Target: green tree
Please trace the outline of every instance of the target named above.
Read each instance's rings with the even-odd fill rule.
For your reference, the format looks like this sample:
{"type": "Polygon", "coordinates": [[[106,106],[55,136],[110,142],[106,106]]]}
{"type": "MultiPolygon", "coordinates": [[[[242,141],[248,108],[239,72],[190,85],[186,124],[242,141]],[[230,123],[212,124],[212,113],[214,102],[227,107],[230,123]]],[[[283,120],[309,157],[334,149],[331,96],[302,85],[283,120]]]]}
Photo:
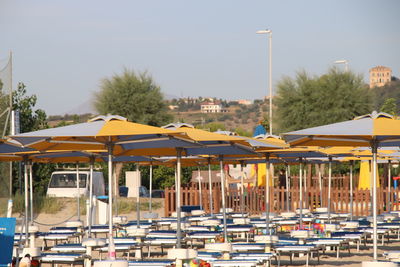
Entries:
{"type": "Polygon", "coordinates": [[[137,73],[133,71],[126,70],[120,75],[114,75],[114,77],[102,79],[100,91],[95,94],[95,106],[98,112],[102,114],[112,114],[124,116],[131,121],[156,126],[161,126],[172,121],[172,117],[168,112],[167,107],[159,86],[155,83],[153,79],[147,72],[137,73]]]}
{"type": "Polygon", "coordinates": [[[357,75],[352,72],[342,72],[335,68],[331,68],[326,75],[311,77],[305,72],[299,72],[295,79],[287,77],[283,78],[278,84],[277,88],[278,90],[276,100],[276,117],[280,132],[285,132],[337,122],[346,120],[371,112],[372,106],[372,98],[369,90],[364,83],[361,75],[357,75]]]}
{"type": "Polygon", "coordinates": [[[40,109],[33,110],[37,102],[37,98],[36,95],[27,96],[27,92],[26,87],[24,83],[19,83],[17,90],[13,94],[13,110],[19,111],[20,123],[20,129],[21,133],[26,132],[33,131],[46,128],[48,127],[46,120],[46,114],[44,110],[40,109]]]}
{"type": "MultiPolygon", "coordinates": [[[[44,110],[40,109],[33,109],[36,105],[37,101],[36,95],[27,95],[27,91],[26,87],[24,83],[19,83],[17,90],[13,94],[13,110],[19,111],[20,123],[20,132],[28,132],[43,129],[48,127],[46,120],[46,114],[44,110]]],[[[33,164],[33,174],[34,182],[33,186],[35,193],[40,194],[45,194],[51,173],[55,170],[55,164],[33,164]]],[[[14,179],[14,190],[19,187],[18,179],[14,179]]],[[[18,173],[19,169],[16,164],[14,164],[13,173],[18,173]]]]}
{"type": "Polygon", "coordinates": [[[395,99],[396,105],[397,107],[396,114],[399,114],[400,110],[400,80],[393,80],[393,81],[389,83],[382,87],[376,87],[372,89],[372,90],[374,94],[374,105],[376,110],[380,110],[380,109],[384,104],[387,99],[391,98],[395,99]]]}
{"type": "Polygon", "coordinates": [[[384,112],[394,116],[398,115],[397,114],[397,106],[396,99],[394,98],[389,98],[385,100],[385,101],[380,109],[381,112],[384,112]]]}

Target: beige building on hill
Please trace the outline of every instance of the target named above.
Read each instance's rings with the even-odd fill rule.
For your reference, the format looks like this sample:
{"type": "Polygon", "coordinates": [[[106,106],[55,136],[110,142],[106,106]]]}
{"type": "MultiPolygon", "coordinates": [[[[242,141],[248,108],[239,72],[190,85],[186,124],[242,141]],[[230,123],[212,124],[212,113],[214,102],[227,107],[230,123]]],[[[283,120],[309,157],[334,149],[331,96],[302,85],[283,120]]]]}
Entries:
{"type": "Polygon", "coordinates": [[[390,83],[392,75],[392,71],[391,68],[386,67],[382,66],[377,66],[375,67],[370,69],[369,72],[369,82],[370,88],[377,87],[381,87],[388,83],[390,83]]]}

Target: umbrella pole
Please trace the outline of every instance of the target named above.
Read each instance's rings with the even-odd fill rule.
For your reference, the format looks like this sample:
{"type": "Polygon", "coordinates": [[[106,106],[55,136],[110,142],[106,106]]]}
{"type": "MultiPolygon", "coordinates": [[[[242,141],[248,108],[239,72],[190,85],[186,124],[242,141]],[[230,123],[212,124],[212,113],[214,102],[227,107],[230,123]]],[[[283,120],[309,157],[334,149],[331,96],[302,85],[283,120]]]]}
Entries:
{"type": "Polygon", "coordinates": [[[373,174],[373,258],[376,262],[377,258],[377,204],[377,177],[376,173],[377,169],[377,144],[375,140],[374,140],[371,145],[373,156],[373,164],[372,168],[373,174]]]}
{"type": "MultiPolygon", "coordinates": [[[[137,221],[137,228],[140,228],[140,191],[138,187],[138,194],[136,198],[136,205],[137,221]]],[[[139,164],[136,164],[135,169],[136,169],[136,173],[137,177],[140,177],[139,170],[139,164]]]]}
{"type": "Polygon", "coordinates": [[[299,214],[300,215],[299,226],[300,229],[303,229],[303,180],[303,167],[302,158],[300,158],[299,161],[300,161],[299,170],[299,194],[300,192],[299,199],[299,207],[300,211],[299,214]]]}
{"type": "Polygon", "coordinates": [[[270,178],[270,161],[269,157],[270,157],[269,153],[267,153],[265,154],[266,166],[266,173],[265,192],[265,203],[266,223],[266,233],[267,235],[271,235],[270,228],[269,230],[270,220],[270,184],[269,186],[270,178]]]}
{"type": "Polygon", "coordinates": [[[212,184],[211,167],[211,159],[209,156],[208,161],[208,168],[209,184],[209,207],[211,216],[213,216],[213,203],[212,188],[212,184]]]}
{"type": "Polygon", "coordinates": [[[350,220],[353,220],[353,162],[351,159],[350,164],[350,178],[349,176],[350,182],[350,186],[349,184],[350,188],[350,220]]]}
{"type": "Polygon", "coordinates": [[[152,191],[153,175],[153,165],[151,160],[150,164],[150,168],[149,173],[150,171],[149,184],[149,192],[150,190],[149,199],[149,213],[152,213],[152,191]]]}
{"type": "Polygon", "coordinates": [[[288,165],[289,164],[285,163],[285,167],[286,189],[286,205],[287,211],[288,213],[290,209],[289,196],[289,187],[290,189],[289,180],[288,169],[288,165]]]}
{"type": "Polygon", "coordinates": [[[29,162],[29,179],[30,187],[29,185],[30,193],[30,222],[32,226],[34,221],[33,212],[33,181],[32,166],[32,162],[29,162]]]}
{"type": "Polygon", "coordinates": [[[93,209],[93,187],[93,178],[94,160],[94,156],[91,156],[90,159],[90,179],[89,198],[89,212],[88,229],[88,233],[89,239],[91,236],[91,228],[93,221],[92,222],[93,213],[92,209],[93,209]]]}
{"type": "Polygon", "coordinates": [[[76,185],[77,191],[77,220],[80,221],[80,184],[79,165],[77,161],[76,166],[76,179],[77,187],[76,185]]]}
{"type": "Polygon", "coordinates": [[[28,206],[29,202],[28,197],[28,162],[26,158],[24,160],[24,173],[25,195],[25,213],[24,217],[25,227],[25,247],[28,247],[29,236],[28,235],[28,220],[29,222],[28,215],[28,211],[29,213],[28,206]]]}
{"type": "Polygon", "coordinates": [[[244,217],[244,165],[243,161],[240,161],[241,169],[241,209],[242,217],[244,217]]]}
{"type": "Polygon", "coordinates": [[[181,198],[181,154],[182,150],[179,148],[177,148],[177,152],[176,177],[176,200],[177,224],[177,249],[181,248],[181,198]]]}
{"type": "MultiPolygon", "coordinates": [[[[308,198],[308,194],[306,194],[307,192],[307,163],[305,160],[304,164],[303,175],[304,187],[303,187],[305,192],[304,193],[303,197],[305,198],[305,202],[308,203],[309,203],[308,198]]],[[[309,208],[308,205],[306,205],[302,207],[309,208]]]]}
{"type": "Polygon", "coordinates": [[[391,210],[391,160],[388,160],[388,181],[387,185],[388,189],[388,200],[387,204],[388,206],[387,211],[390,212],[391,210]]]}
{"type": "Polygon", "coordinates": [[[223,229],[224,239],[224,243],[228,242],[227,227],[226,212],[225,193],[225,182],[223,164],[223,158],[224,157],[220,156],[220,176],[221,182],[222,200],[222,204],[223,222],[223,229]]]}
{"type": "Polygon", "coordinates": [[[328,166],[329,166],[328,175],[328,218],[329,224],[331,221],[331,191],[332,173],[332,157],[329,157],[329,161],[328,166]]]}
{"type": "Polygon", "coordinates": [[[117,181],[116,164],[114,163],[113,167],[113,171],[114,187],[114,199],[115,216],[118,216],[118,206],[117,191],[118,193],[117,186],[118,186],[117,181]]]}
{"type": "Polygon", "coordinates": [[[321,208],[323,206],[322,201],[323,201],[322,192],[323,194],[322,189],[322,177],[321,168],[321,164],[318,164],[318,172],[319,188],[320,202],[320,206],[321,208]]]}
{"type": "Polygon", "coordinates": [[[112,157],[113,149],[113,144],[110,142],[108,145],[108,185],[109,213],[109,236],[108,253],[108,257],[111,261],[116,259],[116,254],[114,242],[113,237],[113,197],[112,190],[113,186],[112,182],[113,170],[113,161],[112,157]]]}
{"type": "Polygon", "coordinates": [[[198,165],[197,169],[198,167],[198,179],[199,195],[199,202],[201,209],[203,209],[202,200],[202,191],[201,184],[202,186],[201,179],[201,175],[200,168],[198,165]]]}

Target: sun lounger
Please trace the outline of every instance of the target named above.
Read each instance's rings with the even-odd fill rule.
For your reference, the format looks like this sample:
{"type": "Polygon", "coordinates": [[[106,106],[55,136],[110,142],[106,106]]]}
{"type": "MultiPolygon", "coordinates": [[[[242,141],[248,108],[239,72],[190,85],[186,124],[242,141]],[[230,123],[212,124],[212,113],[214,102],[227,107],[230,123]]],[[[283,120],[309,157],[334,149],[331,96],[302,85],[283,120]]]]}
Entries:
{"type": "Polygon", "coordinates": [[[42,263],[49,263],[53,266],[56,264],[70,264],[70,266],[79,265],[83,265],[85,257],[86,256],[79,254],[73,254],[53,253],[42,253],[41,257],[40,259],[42,263]]]}
{"type": "Polygon", "coordinates": [[[249,252],[260,251],[264,251],[267,245],[266,243],[231,243],[232,245],[232,249],[233,251],[242,252],[249,252]]]}
{"type": "Polygon", "coordinates": [[[143,261],[129,261],[128,264],[129,267],[164,267],[169,266],[175,262],[168,260],[145,260],[143,261]]]}
{"type": "Polygon", "coordinates": [[[256,252],[258,253],[231,253],[231,259],[236,260],[258,260],[268,264],[268,266],[271,266],[271,259],[273,258],[277,259],[275,253],[267,252],[262,253],[256,252]]]}
{"type": "MultiPolygon", "coordinates": [[[[130,252],[134,249],[141,249],[142,246],[135,242],[136,243],[119,243],[114,244],[115,248],[115,250],[118,254],[118,252],[127,253],[127,260],[131,259],[130,258],[130,252]]],[[[97,251],[99,251],[100,259],[101,261],[102,259],[102,253],[107,252],[108,252],[108,245],[106,245],[106,246],[94,249],[97,251]]]]}
{"type": "Polygon", "coordinates": [[[398,250],[394,251],[387,251],[383,253],[383,256],[388,260],[394,262],[400,263],[400,251],[398,250]]]}
{"type": "Polygon", "coordinates": [[[234,266],[241,267],[250,267],[255,266],[260,263],[260,260],[246,259],[234,259],[230,260],[216,260],[212,263],[214,267],[236,267],[234,266]]]}
{"type": "Polygon", "coordinates": [[[49,250],[56,252],[63,253],[85,253],[86,251],[86,246],[85,248],[82,244],[78,243],[79,244],[60,244],[53,247],[49,250]]]}
{"type": "Polygon", "coordinates": [[[290,260],[291,265],[295,254],[299,254],[300,255],[305,254],[306,256],[306,266],[308,266],[309,262],[310,254],[312,258],[312,253],[316,253],[318,258],[318,264],[319,262],[319,248],[314,245],[277,245],[274,249],[278,256],[278,263],[280,264],[281,260],[280,258],[282,254],[289,254],[290,260]]]}
{"type": "Polygon", "coordinates": [[[349,241],[344,239],[345,238],[311,238],[305,240],[306,244],[312,244],[321,247],[325,252],[327,247],[332,247],[336,248],[336,257],[339,258],[340,254],[340,248],[344,246],[348,248],[349,255],[350,253],[350,248],[349,241]]]}
{"type": "Polygon", "coordinates": [[[198,251],[197,253],[197,257],[195,258],[207,261],[213,261],[218,259],[222,257],[222,253],[218,252],[212,252],[202,251],[198,251]]]}
{"type": "Polygon", "coordinates": [[[71,233],[61,234],[63,233],[38,233],[38,237],[43,240],[43,244],[42,249],[44,250],[48,248],[48,242],[50,241],[54,242],[54,245],[58,245],[60,243],[64,243],[68,242],[69,239],[75,239],[75,242],[79,242],[79,235],[71,233]]]}

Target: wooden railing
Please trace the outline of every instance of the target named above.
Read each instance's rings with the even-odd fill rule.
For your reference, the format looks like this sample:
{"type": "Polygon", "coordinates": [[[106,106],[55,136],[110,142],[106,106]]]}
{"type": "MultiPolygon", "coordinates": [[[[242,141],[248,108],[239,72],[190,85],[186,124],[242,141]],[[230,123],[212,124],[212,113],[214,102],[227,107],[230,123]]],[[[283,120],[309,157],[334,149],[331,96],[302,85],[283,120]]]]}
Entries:
{"type": "MultiPolygon", "coordinates": [[[[259,214],[265,210],[265,194],[264,187],[250,187],[244,189],[244,211],[253,214],[259,214]]],[[[326,207],[328,204],[328,188],[325,184],[320,195],[319,186],[309,186],[303,190],[303,208],[308,208],[313,210],[317,207],[326,207]],[[322,204],[320,199],[322,194],[322,204]]],[[[400,210],[400,189],[391,188],[389,195],[389,188],[383,187],[378,187],[377,192],[377,202],[378,214],[387,211],[390,203],[392,210],[400,210]]],[[[331,190],[331,207],[333,212],[350,212],[350,188],[342,183],[342,186],[333,186],[331,190]]],[[[370,190],[353,188],[353,214],[356,216],[365,216],[371,214],[371,195],[370,190]]],[[[271,187],[270,194],[270,212],[279,212],[287,211],[286,200],[286,196],[287,192],[285,188],[271,187]]],[[[182,187],[181,193],[182,205],[200,205],[200,197],[198,184],[190,184],[182,187]]],[[[228,189],[226,193],[226,206],[236,211],[241,211],[241,189],[228,189]]],[[[169,216],[172,212],[176,210],[175,201],[176,194],[174,188],[167,188],[165,191],[165,215],[169,216]]],[[[295,185],[289,191],[289,210],[293,211],[299,208],[300,204],[299,200],[300,194],[299,188],[295,185]]],[[[212,188],[213,212],[219,212],[221,205],[221,187],[219,183],[214,183],[212,188]]],[[[204,210],[209,213],[209,205],[210,201],[208,184],[203,184],[201,197],[204,210]]]]}

